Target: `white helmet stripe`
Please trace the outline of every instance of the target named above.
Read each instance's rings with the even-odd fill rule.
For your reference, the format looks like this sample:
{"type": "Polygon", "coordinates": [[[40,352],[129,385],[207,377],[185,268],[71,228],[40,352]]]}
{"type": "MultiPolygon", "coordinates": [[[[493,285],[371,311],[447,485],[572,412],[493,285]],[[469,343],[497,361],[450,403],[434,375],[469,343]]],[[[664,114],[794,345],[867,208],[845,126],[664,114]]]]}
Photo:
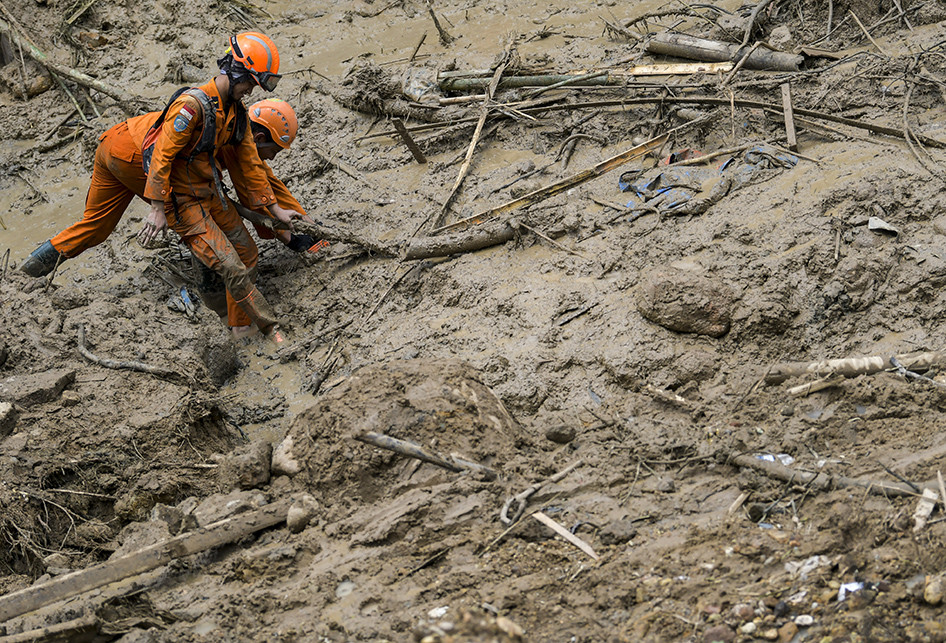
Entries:
{"type": "Polygon", "coordinates": [[[266,71],[271,71],[273,63],[272,57],[272,53],[270,48],[265,41],[254,35],[246,34],[245,37],[258,43],[264,48],[267,54],[267,60],[266,71]]]}

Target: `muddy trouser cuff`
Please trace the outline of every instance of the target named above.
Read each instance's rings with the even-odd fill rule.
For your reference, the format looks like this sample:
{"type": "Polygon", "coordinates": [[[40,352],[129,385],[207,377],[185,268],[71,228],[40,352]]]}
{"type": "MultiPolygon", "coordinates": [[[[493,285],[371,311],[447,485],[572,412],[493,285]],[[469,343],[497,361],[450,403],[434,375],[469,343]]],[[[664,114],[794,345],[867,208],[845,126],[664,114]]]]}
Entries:
{"type": "Polygon", "coordinates": [[[20,265],[20,270],[33,277],[42,277],[48,274],[54,270],[56,266],[66,260],[66,257],[56,250],[51,241],[47,240],[29,255],[29,257],[20,265]]]}
{"type": "Polygon", "coordinates": [[[275,313],[269,304],[256,287],[253,287],[242,299],[238,299],[234,296],[235,301],[252,320],[261,331],[268,332],[272,326],[277,323],[275,313]]]}

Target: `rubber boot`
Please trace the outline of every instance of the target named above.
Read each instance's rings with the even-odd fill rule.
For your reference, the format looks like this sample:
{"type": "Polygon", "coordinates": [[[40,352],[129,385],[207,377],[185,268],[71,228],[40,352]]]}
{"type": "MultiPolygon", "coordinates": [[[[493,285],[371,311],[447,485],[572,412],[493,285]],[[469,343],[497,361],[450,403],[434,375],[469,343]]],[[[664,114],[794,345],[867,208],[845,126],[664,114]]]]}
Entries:
{"type": "Polygon", "coordinates": [[[32,277],[42,277],[47,275],[55,269],[57,265],[66,260],[66,257],[56,250],[48,239],[28,256],[19,269],[32,277]]]}

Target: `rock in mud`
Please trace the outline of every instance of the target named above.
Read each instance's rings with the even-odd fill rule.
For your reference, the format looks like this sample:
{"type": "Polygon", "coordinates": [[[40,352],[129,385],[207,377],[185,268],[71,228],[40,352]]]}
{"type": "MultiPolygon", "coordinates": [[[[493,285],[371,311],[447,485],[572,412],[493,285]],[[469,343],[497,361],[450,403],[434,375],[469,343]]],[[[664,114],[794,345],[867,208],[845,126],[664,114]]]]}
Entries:
{"type": "Polygon", "coordinates": [[[123,528],[117,539],[120,544],[110,558],[114,559],[166,540],[172,538],[167,523],[160,521],[150,521],[148,522],[134,522],[123,528]]]}
{"type": "Polygon", "coordinates": [[[720,337],[729,332],[735,301],[734,294],[729,287],[687,270],[665,269],[654,272],[645,279],[641,287],[637,303],[638,309],[642,316],[654,323],[673,331],[720,337]]]}
{"type": "Polygon", "coordinates": [[[255,440],[249,444],[239,448],[225,458],[220,467],[219,472],[220,480],[228,489],[253,489],[269,483],[271,473],[272,447],[267,440],[255,440]]]}
{"type": "Polygon", "coordinates": [[[16,424],[19,414],[14,405],[8,402],[0,402],[0,437],[5,437],[11,434],[16,424]]]}
{"type": "Polygon", "coordinates": [[[943,577],[939,576],[927,577],[923,595],[924,600],[927,604],[934,605],[938,605],[943,602],[944,592],[944,586],[943,577]]]}
{"type": "Polygon", "coordinates": [[[152,521],[161,521],[168,525],[169,532],[173,535],[177,535],[182,532],[194,529],[198,526],[196,519],[191,513],[187,513],[178,507],[173,507],[159,503],[152,508],[150,516],[152,521]]]}
{"type": "Polygon", "coordinates": [[[293,457],[294,438],[290,433],[274,448],[272,457],[271,470],[273,474],[290,476],[291,477],[299,473],[302,467],[298,460],[293,457]]]}
{"type": "Polygon", "coordinates": [[[630,518],[609,523],[600,531],[598,536],[601,544],[606,546],[613,545],[619,545],[627,543],[636,536],[637,530],[630,518]]]}
{"type": "Polygon", "coordinates": [[[576,433],[575,429],[572,426],[563,424],[551,427],[546,430],[545,435],[546,439],[559,444],[566,444],[574,440],[576,433]]]}
{"type": "Polygon", "coordinates": [[[320,507],[317,501],[310,494],[304,494],[293,502],[288,511],[286,520],[287,526],[291,533],[298,533],[305,529],[316,516],[320,507]]]}
{"type": "Polygon", "coordinates": [[[234,342],[228,337],[221,333],[209,333],[200,356],[211,381],[215,386],[219,387],[232,377],[242,368],[242,364],[238,356],[234,342]]]}
{"type": "Polygon", "coordinates": [[[704,632],[703,639],[703,643],[731,643],[735,640],[736,634],[728,625],[719,625],[708,629],[704,632]]]}
{"type": "Polygon", "coordinates": [[[70,310],[88,305],[90,301],[88,291],[85,289],[66,284],[55,289],[51,295],[50,300],[54,308],[61,310],[70,310]]]}
{"type": "Polygon", "coordinates": [[[64,389],[73,383],[75,379],[75,371],[70,369],[56,369],[36,374],[12,376],[0,382],[0,401],[11,402],[23,407],[27,407],[52,401],[58,398],[64,389]]]}

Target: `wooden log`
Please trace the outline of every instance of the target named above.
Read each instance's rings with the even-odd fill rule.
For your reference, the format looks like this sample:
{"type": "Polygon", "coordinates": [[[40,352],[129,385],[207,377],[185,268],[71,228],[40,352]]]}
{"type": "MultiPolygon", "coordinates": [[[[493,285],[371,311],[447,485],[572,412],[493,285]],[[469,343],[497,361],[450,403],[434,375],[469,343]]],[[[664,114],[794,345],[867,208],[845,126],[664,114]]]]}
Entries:
{"type": "MultiPolygon", "coordinates": [[[[656,35],[646,46],[646,50],[651,53],[710,62],[722,62],[736,60],[745,55],[744,48],[737,45],[694,37],[684,34],[667,32],[656,35]]],[[[804,59],[799,55],[783,53],[759,48],[752,52],[747,58],[744,65],[747,69],[782,71],[798,71],[804,59]]]]}
{"type": "Polygon", "coordinates": [[[221,521],[88,568],[53,578],[46,582],[0,597],[0,623],[41,608],[47,605],[162,566],[176,559],[236,541],[243,537],[285,521],[291,502],[287,499],[221,521]]]}
{"type": "MultiPolygon", "coordinates": [[[[765,384],[777,384],[795,376],[807,374],[825,376],[834,374],[852,377],[864,374],[872,374],[891,368],[890,358],[882,356],[871,356],[858,358],[832,359],[813,362],[792,362],[775,365],[765,377],[765,384]]],[[[928,370],[933,367],[946,365],[946,353],[938,352],[920,352],[895,356],[907,369],[920,372],[928,370]]]]}
{"type": "MultiPolygon", "coordinates": [[[[689,75],[699,73],[730,72],[735,64],[729,60],[720,62],[680,63],[638,65],[622,70],[612,70],[590,71],[571,74],[512,75],[503,77],[498,84],[498,89],[504,89],[528,87],[550,87],[558,84],[583,87],[622,85],[632,78],[648,76],[689,75]]],[[[482,89],[489,85],[490,77],[480,70],[474,70],[461,77],[454,72],[442,72],[439,77],[439,86],[442,91],[470,91],[482,89]]]]}
{"type": "Polygon", "coordinates": [[[77,619],[7,636],[0,636],[0,643],[47,643],[67,641],[80,641],[95,640],[100,628],[99,619],[93,614],[77,619]]]}
{"type": "Polygon", "coordinates": [[[457,234],[415,238],[408,241],[403,256],[404,260],[415,260],[447,256],[455,254],[475,251],[507,242],[516,237],[517,230],[514,224],[504,223],[500,226],[477,229],[469,232],[457,234]]]}

